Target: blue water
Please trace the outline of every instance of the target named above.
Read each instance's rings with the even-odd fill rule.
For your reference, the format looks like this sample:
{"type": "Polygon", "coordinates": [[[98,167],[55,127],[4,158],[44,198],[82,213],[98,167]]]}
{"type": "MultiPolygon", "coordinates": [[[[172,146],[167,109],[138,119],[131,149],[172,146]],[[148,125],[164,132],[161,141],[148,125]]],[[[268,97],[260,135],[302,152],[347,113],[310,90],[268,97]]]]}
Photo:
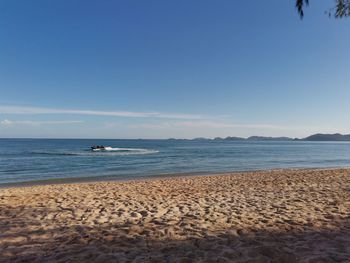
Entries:
{"type": "Polygon", "coordinates": [[[79,178],[86,177],[98,179],[127,179],[170,174],[223,172],[258,170],[280,168],[304,168],[327,167],[339,167],[350,166],[350,142],[303,142],[299,141],[279,142],[236,142],[194,141],[148,140],[79,140],[75,139],[67,140],[43,139],[0,139],[0,184],[46,180],[62,178],[79,178]],[[114,147],[113,151],[103,152],[92,152],[88,149],[94,144],[114,147]]]}

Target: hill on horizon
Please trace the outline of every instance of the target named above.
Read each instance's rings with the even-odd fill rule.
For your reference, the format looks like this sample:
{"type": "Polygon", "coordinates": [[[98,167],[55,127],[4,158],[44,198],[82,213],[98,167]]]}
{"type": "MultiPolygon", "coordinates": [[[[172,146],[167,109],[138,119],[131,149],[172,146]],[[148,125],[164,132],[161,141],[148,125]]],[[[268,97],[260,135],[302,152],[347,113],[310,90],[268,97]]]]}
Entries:
{"type": "MultiPolygon", "coordinates": [[[[294,138],[282,136],[280,137],[258,136],[251,136],[246,138],[242,137],[229,136],[224,138],[218,137],[216,137],[213,139],[201,137],[192,139],[192,141],[350,141],[350,134],[343,135],[339,133],[330,134],[326,134],[318,133],[300,139],[298,138],[294,138]]],[[[185,140],[183,139],[176,139],[172,138],[169,140],[185,140]]]]}

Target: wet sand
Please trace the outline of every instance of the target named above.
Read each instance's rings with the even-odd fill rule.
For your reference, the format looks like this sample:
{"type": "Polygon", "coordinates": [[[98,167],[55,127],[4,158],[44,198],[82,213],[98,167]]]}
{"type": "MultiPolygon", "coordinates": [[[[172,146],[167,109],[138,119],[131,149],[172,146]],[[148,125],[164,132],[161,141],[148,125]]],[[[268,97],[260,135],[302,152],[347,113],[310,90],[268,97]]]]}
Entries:
{"type": "Polygon", "coordinates": [[[237,173],[221,175],[185,177],[121,182],[105,182],[46,185],[0,189],[0,262],[277,262],[350,262],[350,169],[318,170],[280,170],[261,172],[237,173]]]}

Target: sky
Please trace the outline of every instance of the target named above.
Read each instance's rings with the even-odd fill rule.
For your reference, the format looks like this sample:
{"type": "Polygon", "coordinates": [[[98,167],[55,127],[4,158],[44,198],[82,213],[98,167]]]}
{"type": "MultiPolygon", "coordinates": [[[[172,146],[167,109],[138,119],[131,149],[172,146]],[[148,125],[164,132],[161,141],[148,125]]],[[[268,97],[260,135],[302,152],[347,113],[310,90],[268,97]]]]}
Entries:
{"type": "Polygon", "coordinates": [[[0,2],[0,138],[171,138],[180,138],[241,136],[246,137],[254,135],[304,137],[317,132],[328,133],[350,133],[350,19],[338,19],[330,18],[324,13],[335,4],[332,0],[319,1],[311,0],[303,20],[299,19],[292,0],[249,1],[169,0],[133,0],[127,1],[53,0],[14,0],[0,2]]]}

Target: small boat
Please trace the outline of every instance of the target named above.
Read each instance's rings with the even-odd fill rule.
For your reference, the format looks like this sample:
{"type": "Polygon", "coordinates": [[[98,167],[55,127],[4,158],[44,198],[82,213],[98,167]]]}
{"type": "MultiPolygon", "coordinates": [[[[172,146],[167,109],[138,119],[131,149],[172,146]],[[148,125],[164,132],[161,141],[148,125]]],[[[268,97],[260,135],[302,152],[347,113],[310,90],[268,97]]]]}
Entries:
{"type": "Polygon", "coordinates": [[[102,145],[98,146],[100,145],[93,145],[92,147],[91,145],[91,150],[94,151],[105,151],[113,149],[111,147],[107,147],[102,145]]]}

